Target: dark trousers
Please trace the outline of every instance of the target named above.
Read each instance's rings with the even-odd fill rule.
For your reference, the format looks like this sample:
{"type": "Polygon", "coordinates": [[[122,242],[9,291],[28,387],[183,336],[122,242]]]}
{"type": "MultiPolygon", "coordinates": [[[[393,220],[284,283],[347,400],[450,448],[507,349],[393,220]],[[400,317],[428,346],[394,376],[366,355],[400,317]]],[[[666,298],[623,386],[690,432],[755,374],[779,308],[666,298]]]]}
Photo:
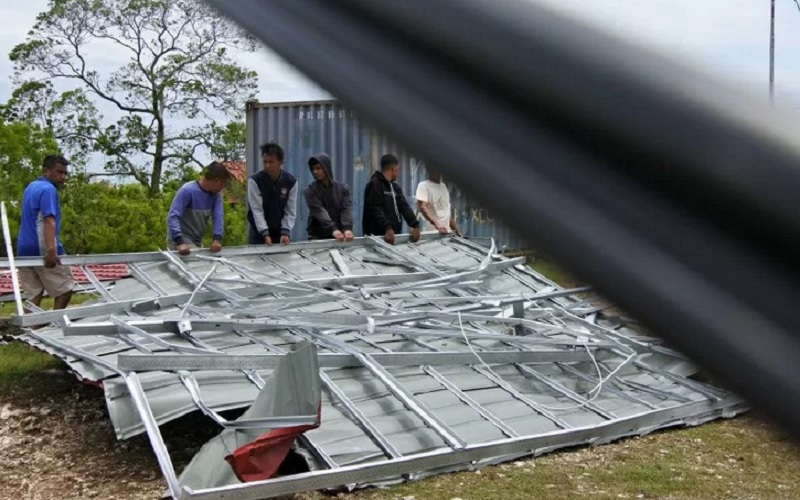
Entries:
{"type": "MultiPolygon", "coordinates": [[[[264,237],[260,235],[252,225],[250,225],[248,233],[248,245],[264,245],[264,237]]],[[[271,239],[273,244],[279,244],[281,236],[281,230],[269,228],[269,235],[271,239]]]]}

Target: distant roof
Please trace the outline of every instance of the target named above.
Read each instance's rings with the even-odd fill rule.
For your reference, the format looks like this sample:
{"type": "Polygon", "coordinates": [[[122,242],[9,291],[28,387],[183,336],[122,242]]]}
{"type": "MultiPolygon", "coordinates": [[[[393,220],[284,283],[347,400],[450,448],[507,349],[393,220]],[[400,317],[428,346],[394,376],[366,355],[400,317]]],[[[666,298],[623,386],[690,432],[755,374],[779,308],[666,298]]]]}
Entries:
{"type": "MultiPolygon", "coordinates": [[[[86,265],[87,269],[100,281],[115,281],[129,276],[128,268],[126,264],[108,264],[104,265],[86,265]]],[[[0,273],[0,294],[13,293],[13,286],[10,274],[4,273],[0,273]]],[[[90,281],[79,266],[72,266],[71,270],[74,281],[78,284],[88,284],[90,281]]]]}
{"type": "Polygon", "coordinates": [[[247,175],[247,169],[246,162],[242,161],[223,161],[222,164],[226,167],[229,172],[236,180],[240,182],[244,182],[247,175]]]}

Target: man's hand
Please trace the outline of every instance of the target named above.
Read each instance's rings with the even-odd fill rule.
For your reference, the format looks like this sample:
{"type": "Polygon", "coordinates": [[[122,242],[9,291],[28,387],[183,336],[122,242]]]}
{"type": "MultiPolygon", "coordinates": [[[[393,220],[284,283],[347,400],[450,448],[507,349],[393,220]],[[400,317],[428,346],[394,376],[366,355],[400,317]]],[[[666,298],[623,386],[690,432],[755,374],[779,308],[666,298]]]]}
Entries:
{"type": "Polygon", "coordinates": [[[447,227],[439,225],[437,225],[436,228],[441,235],[445,235],[449,232],[448,231],[447,227]]]}
{"type": "Polygon", "coordinates": [[[384,240],[388,243],[392,245],[394,244],[395,238],[395,234],[393,230],[394,229],[388,228],[390,229],[387,229],[384,236],[384,240]]]}
{"type": "Polygon", "coordinates": [[[269,235],[266,235],[264,238],[264,244],[268,246],[272,246],[272,241],[269,235]]]}
{"type": "Polygon", "coordinates": [[[458,227],[454,228],[454,230],[455,236],[462,237],[462,234],[459,228],[458,227]]]}
{"type": "Polygon", "coordinates": [[[45,267],[49,268],[53,268],[57,265],[61,264],[60,260],[57,254],[55,249],[46,251],[44,258],[45,267]]]}
{"type": "Polygon", "coordinates": [[[415,243],[419,240],[421,235],[421,231],[419,227],[416,227],[412,229],[409,239],[411,243],[415,243]]]}
{"type": "Polygon", "coordinates": [[[340,242],[344,241],[345,237],[343,233],[337,229],[332,234],[332,235],[336,240],[336,241],[340,242]]]}
{"type": "Polygon", "coordinates": [[[216,253],[222,250],[222,243],[218,240],[213,240],[210,246],[210,250],[212,253],[216,253]]]}
{"type": "Polygon", "coordinates": [[[190,252],[191,248],[189,244],[184,243],[179,245],[178,245],[176,249],[180,255],[185,256],[190,254],[190,252]]]}
{"type": "Polygon", "coordinates": [[[354,235],[352,231],[350,230],[346,230],[344,233],[345,242],[346,241],[351,241],[354,239],[354,235]]]}
{"type": "Polygon", "coordinates": [[[283,245],[288,245],[290,242],[290,237],[287,235],[282,235],[280,239],[280,244],[283,245]]]}

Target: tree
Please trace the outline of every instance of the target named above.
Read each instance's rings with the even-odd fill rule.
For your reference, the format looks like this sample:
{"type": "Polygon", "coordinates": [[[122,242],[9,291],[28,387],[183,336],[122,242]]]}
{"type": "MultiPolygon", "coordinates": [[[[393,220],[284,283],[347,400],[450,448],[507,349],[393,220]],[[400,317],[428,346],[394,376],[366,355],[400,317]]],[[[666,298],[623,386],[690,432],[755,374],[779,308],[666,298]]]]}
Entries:
{"type": "Polygon", "coordinates": [[[196,150],[204,146],[214,160],[225,161],[245,161],[246,124],[241,121],[232,121],[222,126],[212,122],[204,126],[192,128],[187,132],[201,139],[185,151],[184,156],[202,169],[206,164],[201,161],[196,154],[196,150]]]}
{"type": "MultiPolygon", "coordinates": [[[[166,217],[174,195],[174,190],[167,186],[157,198],[149,197],[146,189],[136,183],[116,187],[104,182],[89,183],[85,175],[79,174],[70,179],[61,194],[62,206],[62,240],[68,252],[76,254],[143,252],[167,248],[166,217]]],[[[244,212],[237,207],[227,206],[224,213],[224,245],[229,246],[246,244],[244,212]]],[[[211,224],[207,224],[204,246],[208,247],[211,242],[211,224]]],[[[195,171],[194,178],[199,178],[195,171]]]]}
{"type": "Polygon", "coordinates": [[[68,128],[50,116],[49,122],[70,146],[105,154],[107,173],[134,177],[153,196],[158,195],[165,172],[195,159],[198,149],[208,146],[217,127],[206,111],[213,109],[228,114],[239,112],[245,101],[253,97],[257,74],[237,64],[231,54],[255,51],[255,40],[226,19],[220,17],[201,0],[50,0],[48,10],[40,14],[26,42],[15,46],[10,55],[22,84],[11,106],[17,112],[47,119],[48,114],[73,115],[68,128]],[[104,44],[126,52],[129,56],[125,64],[103,75],[89,64],[87,47],[92,42],[98,47],[104,44]],[[77,87],[58,96],[49,84],[26,82],[20,76],[37,73],[35,81],[60,80],[77,83],[77,87]],[[99,102],[108,103],[122,115],[116,122],[104,125],[104,118],[96,111],[99,102]],[[204,123],[181,127],[186,118],[204,123]],[[43,105],[51,107],[42,111],[30,110],[43,105]]]}
{"type": "Polygon", "coordinates": [[[65,151],[69,151],[72,161],[77,164],[81,164],[86,155],[94,150],[93,139],[101,135],[100,124],[101,117],[94,105],[81,90],[73,90],[60,93],[56,92],[51,81],[25,81],[16,87],[8,103],[0,107],[0,117],[10,122],[23,122],[32,124],[49,134],[65,151]]]}
{"type": "MultiPolygon", "coordinates": [[[[7,122],[0,116],[0,201],[5,202],[8,212],[8,216],[13,246],[18,232],[20,213],[20,203],[24,187],[39,175],[44,157],[49,154],[54,154],[58,152],[56,143],[48,131],[28,122],[7,122]]],[[[0,255],[6,256],[5,244],[1,246],[0,255]]]]}
{"type": "MultiPolygon", "coordinates": [[[[9,122],[0,117],[0,170],[0,189],[2,194],[8,193],[7,189],[14,189],[21,194],[20,184],[27,184],[40,173],[44,157],[50,154],[58,154],[58,148],[56,142],[48,131],[34,124],[27,122],[9,122]]],[[[11,199],[16,199],[12,195],[11,199]]]]}
{"type": "Polygon", "coordinates": [[[61,239],[67,252],[75,254],[100,253],[122,253],[146,251],[153,251],[166,248],[166,215],[171,197],[165,192],[154,198],[150,197],[147,189],[137,183],[115,186],[105,182],[97,182],[89,183],[85,175],[79,174],[71,178],[61,193],[62,211],[62,232],[61,239]]]}
{"type": "Polygon", "coordinates": [[[222,127],[212,124],[209,128],[207,136],[209,139],[207,146],[212,156],[217,160],[232,161],[245,161],[246,126],[244,122],[236,121],[232,121],[222,127]]]}

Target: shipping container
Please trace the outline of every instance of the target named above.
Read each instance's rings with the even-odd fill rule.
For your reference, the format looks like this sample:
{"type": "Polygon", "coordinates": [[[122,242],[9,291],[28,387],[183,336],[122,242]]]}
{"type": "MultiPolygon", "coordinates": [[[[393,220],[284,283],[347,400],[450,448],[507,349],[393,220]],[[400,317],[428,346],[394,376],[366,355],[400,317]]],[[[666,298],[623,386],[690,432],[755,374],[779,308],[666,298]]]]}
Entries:
{"type": "MultiPolygon", "coordinates": [[[[246,118],[247,133],[246,144],[247,166],[250,176],[262,168],[259,147],[266,142],[276,142],[285,149],[284,169],[296,176],[301,190],[314,181],[306,162],[313,155],[323,151],[331,156],[334,179],[349,184],[352,193],[355,229],[356,236],[362,235],[361,220],[364,187],[379,164],[382,155],[388,153],[396,155],[401,165],[399,182],[408,201],[417,213],[414,196],[418,183],[427,178],[425,161],[402,147],[381,132],[362,123],[355,114],[336,101],[312,101],[284,103],[248,103],[246,118]]],[[[479,238],[493,237],[500,248],[519,249],[524,247],[521,239],[498,221],[443,176],[451,195],[451,206],[464,236],[479,238]]],[[[305,241],[308,210],[301,192],[298,192],[297,219],[292,234],[292,241],[305,241]]]]}

